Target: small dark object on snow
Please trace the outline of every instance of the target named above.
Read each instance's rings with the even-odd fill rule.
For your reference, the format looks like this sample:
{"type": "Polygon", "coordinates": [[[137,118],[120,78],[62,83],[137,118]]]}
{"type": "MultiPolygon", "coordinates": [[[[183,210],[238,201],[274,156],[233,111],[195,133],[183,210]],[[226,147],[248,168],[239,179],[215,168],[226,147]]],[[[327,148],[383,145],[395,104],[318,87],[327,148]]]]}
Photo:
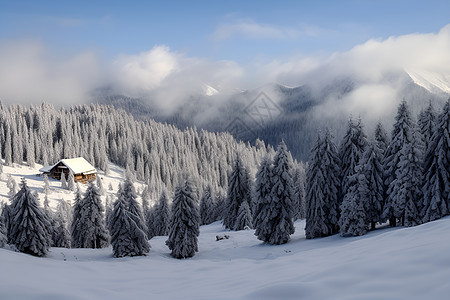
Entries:
{"type": "Polygon", "coordinates": [[[225,240],[223,239],[228,239],[231,237],[227,235],[219,236],[218,234],[216,237],[216,241],[225,240]]]}

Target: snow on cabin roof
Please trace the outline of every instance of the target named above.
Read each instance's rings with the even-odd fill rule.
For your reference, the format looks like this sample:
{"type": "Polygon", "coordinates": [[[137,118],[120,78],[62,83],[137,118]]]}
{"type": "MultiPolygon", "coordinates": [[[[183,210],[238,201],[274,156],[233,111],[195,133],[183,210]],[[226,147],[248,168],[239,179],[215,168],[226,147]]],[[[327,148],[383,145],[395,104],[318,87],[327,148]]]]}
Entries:
{"type": "Polygon", "coordinates": [[[76,157],[78,158],[64,159],[63,159],[59,161],[55,164],[51,166],[47,166],[40,169],[39,171],[44,173],[49,172],[54,167],[61,162],[62,163],[71,170],[74,174],[87,173],[92,174],[97,172],[95,168],[87,161],[82,157],[76,157]]]}

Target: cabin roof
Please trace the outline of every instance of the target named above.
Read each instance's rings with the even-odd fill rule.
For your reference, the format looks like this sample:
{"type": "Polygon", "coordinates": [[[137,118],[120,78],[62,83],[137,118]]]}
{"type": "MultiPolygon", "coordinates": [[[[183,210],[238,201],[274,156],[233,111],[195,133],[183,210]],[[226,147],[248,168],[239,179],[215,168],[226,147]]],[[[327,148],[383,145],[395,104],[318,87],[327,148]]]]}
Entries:
{"type": "Polygon", "coordinates": [[[85,174],[87,173],[92,174],[97,172],[97,170],[87,161],[82,157],[76,157],[78,158],[64,159],[63,159],[59,161],[55,164],[51,166],[46,166],[38,170],[42,172],[46,173],[51,171],[54,167],[60,163],[62,163],[71,170],[74,174],[78,174],[82,173],[85,174]]]}

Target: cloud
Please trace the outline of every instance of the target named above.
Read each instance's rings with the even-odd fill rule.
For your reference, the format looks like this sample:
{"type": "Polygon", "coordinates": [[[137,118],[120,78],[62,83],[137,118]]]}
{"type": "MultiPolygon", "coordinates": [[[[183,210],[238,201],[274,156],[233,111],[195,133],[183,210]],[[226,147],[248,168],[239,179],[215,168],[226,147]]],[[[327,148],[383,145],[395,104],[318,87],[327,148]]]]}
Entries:
{"type": "Polygon", "coordinates": [[[60,105],[84,102],[88,100],[90,91],[102,85],[104,77],[104,69],[93,52],[87,51],[71,57],[61,57],[48,51],[42,43],[32,40],[22,40],[18,41],[0,42],[0,98],[5,102],[27,104],[45,101],[60,105]]]}
{"type": "Polygon", "coordinates": [[[298,28],[257,23],[249,18],[245,20],[239,20],[220,24],[216,29],[212,36],[215,41],[222,41],[237,36],[254,39],[296,39],[305,35],[311,36],[312,35],[317,35],[319,31],[315,28],[311,27],[298,28]]]}

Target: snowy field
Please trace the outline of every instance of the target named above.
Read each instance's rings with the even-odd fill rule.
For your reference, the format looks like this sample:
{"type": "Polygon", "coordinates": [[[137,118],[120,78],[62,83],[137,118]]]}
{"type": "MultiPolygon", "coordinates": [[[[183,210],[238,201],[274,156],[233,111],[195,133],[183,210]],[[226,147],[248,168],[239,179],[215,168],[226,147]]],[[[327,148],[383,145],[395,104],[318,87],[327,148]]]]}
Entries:
{"type": "MultiPolygon", "coordinates": [[[[182,260],[173,259],[164,243],[167,237],[156,237],[150,240],[152,248],[148,256],[129,258],[113,258],[111,247],[104,249],[76,249],[52,248],[47,258],[39,258],[5,249],[0,249],[0,299],[218,299],[421,299],[447,299],[450,294],[450,217],[412,228],[381,228],[362,237],[346,238],[336,236],[306,241],[304,234],[304,221],[296,222],[296,232],[289,243],[279,246],[266,245],[257,240],[252,231],[228,232],[218,222],[202,227],[199,239],[199,251],[193,258],[182,260]],[[230,235],[229,239],[216,241],[216,235],[230,235]]],[[[43,196],[43,178],[36,175],[40,166],[32,169],[25,166],[5,167],[0,179],[0,200],[7,201],[6,173],[11,173],[18,184],[24,175],[30,187],[38,191],[42,206],[43,196]]],[[[111,165],[111,172],[109,176],[102,175],[104,188],[110,194],[115,193],[123,177],[121,169],[111,165]],[[110,182],[113,188],[112,192],[107,189],[110,182]]],[[[59,199],[73,200],[74,193],[60,188],[60,181],[51,180],[50,206],[55,207],[59,199]]],[[[142,189],[143,185],[137,184],[137,190],[142,189]]]]}
{"type": "Polygon", "coordinates": [[[101,250],[53,248],[47,258],[38,258],[0,248],[0,258],[2,269],[0,273],[0,299],[249,299],[447,299],[450,292],[450,237],[450,217],[412,228],[381,228],[362,237],[346,238],[335,236],[313,240],[304,240],[304,221],[296,222],[296,232],[288,244],[277,246],[266,245],[257,240],[252,231],[226,232],[218,222],[202,227],[199,239],[199,251],[192,259],[178,260],[171,257],[168,248],[164,245],[165,237],[156,237],[151,240],[152,249],[148,256],[129,258],[113,258],[111,248],[101,250]],[[216,235],[230,235],[228,240],[216,241],[216,235]]]}

